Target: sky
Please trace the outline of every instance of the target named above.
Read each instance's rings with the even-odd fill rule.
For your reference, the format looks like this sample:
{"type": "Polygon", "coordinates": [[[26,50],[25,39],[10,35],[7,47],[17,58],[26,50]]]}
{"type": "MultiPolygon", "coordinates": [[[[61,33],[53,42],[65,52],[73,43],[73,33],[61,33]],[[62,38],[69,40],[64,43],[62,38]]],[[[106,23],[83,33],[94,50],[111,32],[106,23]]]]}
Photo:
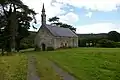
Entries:
{"type": "MultiPolygon", "coordinates": [[[[48,19],[52,17],[57,16],[59,17],[61,22],[69,24],[76,28],[76,33],[82,34],[95,33],[107,33],[111,31],[115,31],[120,32],[120,0],[23,0],[24,3],[30,7],[30,8],[35,10],[38,14],[36,16],[37,22],[38,23],[34,26],[37,27],[37,31],[40,27],[41,23],[41,12],[43,3],[44,3],[46,12],[47,22],[49,25],[48,19]]],[[[35,30],[31,27],[30,30],[33,31],[35,30]]]]}

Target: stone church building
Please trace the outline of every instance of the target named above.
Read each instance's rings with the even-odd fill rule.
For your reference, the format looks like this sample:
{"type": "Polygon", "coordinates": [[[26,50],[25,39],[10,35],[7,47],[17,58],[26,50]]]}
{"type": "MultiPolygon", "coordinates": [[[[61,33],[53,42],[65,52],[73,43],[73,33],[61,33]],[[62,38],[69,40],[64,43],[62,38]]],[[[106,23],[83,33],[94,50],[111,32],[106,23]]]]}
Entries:
{"type": "Polygon", "coordinates": [[[78,47],[78,36],[68,28],[63,28],[58,26],[46,24],[46,16],[45,12],[44,3],[43,5],[41,17],[41,24],[42,24],[36,35],[35,40],[35,45],[36,47],[42,49],[40,50],[45,50],[49,47],[53,47],[51,48],[56,49],[66,47],[78,47]]]}

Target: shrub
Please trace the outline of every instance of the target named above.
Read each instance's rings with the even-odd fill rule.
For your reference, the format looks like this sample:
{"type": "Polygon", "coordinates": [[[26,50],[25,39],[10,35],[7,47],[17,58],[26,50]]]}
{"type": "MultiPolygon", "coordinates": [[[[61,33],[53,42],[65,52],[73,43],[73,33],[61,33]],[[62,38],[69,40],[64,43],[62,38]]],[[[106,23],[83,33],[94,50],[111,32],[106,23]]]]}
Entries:
{"type": "Polygon", "coordinates": [[[73,48],[70,46],[68,46],[68,48],[73,48]]]}
{"type": "Polygon", "coordinates": [[[34,48],[34,44],[29,43],[25,42],[21,42],[20,45],[20,49],[23,49],[34,48]]]}
{"type": "Polygon", "coordinates": [[[116,47],[115,42],[107,39],[102,39],[98,41],[97,47],[103,47],[112,48],[116,47]]]}
{"type": "Polygon", "coordinates": [[[41,51],[41,47],[40,49],[38,46],[35,46],[35,51],[41,51]]]}
{"type": "Polygon", "coordinates": [[[120,48],[120,42],[115,42],[115,46],[118,48],[120,48]]]}
{"type": "Polygon", "coordinates": [[[53,51],[55,49],[52,47],[47,47],[47,51],[53,51]]]}
{"type": "Polygon", "coordinates": [[[20,50],[23,49],[28,49],[29,48],[27,44],[26,43],[22,43],[21,45],[20,43],[20,50]]]}
{"type": "Polygon", "coordinates": [[[78,46],[81,47],[86,47],[86,39],[79,39],[78,42],[78,46]]]}

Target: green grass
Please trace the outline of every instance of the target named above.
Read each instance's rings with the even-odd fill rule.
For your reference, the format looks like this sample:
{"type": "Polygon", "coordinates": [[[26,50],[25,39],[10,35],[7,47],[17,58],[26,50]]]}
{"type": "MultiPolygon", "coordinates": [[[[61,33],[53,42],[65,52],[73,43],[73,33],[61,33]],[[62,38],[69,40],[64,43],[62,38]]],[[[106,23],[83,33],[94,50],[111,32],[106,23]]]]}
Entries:
{"type": "Polygon", "coordinates": [[[61,77],[59,76],[58,75],[51,66],[49,60],[47,60],[47,58],[42,57],[44,56],[37,56],[37,54],[36,56],[37,52],[30,51],[26,50],[28,51],[25,51],[26,55],[22,52],[22,53],[11,56],[0,56],[0,80],[27,80],[28,63],[28,55],[32,55],[35,56],[37,62],[35,63],[37,63],[36,66],[38,75],[40,78],[40,80],[63,80],[59,78],[61,77]],[[36,53],[36,54],[32,54],[32,53],[36,53]]]}
{"type": "Polygon", "coordinates": [[[105,48],[107,49],[103,48],[79,48],[75,49],[71,49],[55,51],[49,52],[44,52],[49,54],[39,54],[45,56],[52,60],[53,61],[61,67],[81,80],[120,80],[120,49],[118,48],[105,48]]]}
{"type": "Polygon", "coordinates": [[[77,48],[73,49],[69,49],[53,51],[40,52],[28,51],[24,52],[26,55],[22,54],[24,53],[14,55],[12,56],[0,56],[0,80],[26,80],[27,78],[27,59],[27,54],[28,54],[31,55],[35,56],[37,63],[36,65],[38,74],[39,75],[41,80],[60,80],[60,77],[59,77],[51,66],[48,59],[49,59],[55,62],[56,64],[76,77],[80,80],[120,80],[120,49],[118,48],[77,48]]]}
{"type": "Polygon", "coordinates": [[[26,78],[27,74],[27,70],[26,72],[27,68],[27,59],[25,55],[21,55],[17,54],[18,55],[10,56],[0,56],[0,80],[26,80],[27,76],[26,78]]]}

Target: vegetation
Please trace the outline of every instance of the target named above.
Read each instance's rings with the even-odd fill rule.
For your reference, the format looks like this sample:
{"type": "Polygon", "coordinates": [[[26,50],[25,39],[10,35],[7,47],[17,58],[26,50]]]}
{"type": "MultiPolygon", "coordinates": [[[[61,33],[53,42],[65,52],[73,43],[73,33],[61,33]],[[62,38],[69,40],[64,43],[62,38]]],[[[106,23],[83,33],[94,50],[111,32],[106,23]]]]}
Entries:
{"type": "Polygon", "coordinates": [[[120,80],[120,57],[119,59],[120,55],[120,49],[118,48],[76,48],[78,49],[73,49],[61,50],[57,51],[49,52],[49,54],[41,54],[38,56],[42,55],[50,59],[65,70],[66,70],[70,73],[78,78],[80,79],[78,80],[120,80]]]}
{"type": "Polygon", "coordinates": [[[10,56],[6,56],[0,57],[0,80],[26,80],[27,76],[27,59],[25,55],[21,55],[17,54],[18,55],[10,56]]]}
{"type": "Polygon", "coordinates": [[[59,21],[60,18],[56,16],[55,17],[49,18],[49,20],[48,21],[52,23],[50,24],[55,24],[56,25],[64,28],[68,28],[74,32],[77,31],[75,30],[77,29],[72,26],[68,24],[60,22],[59,21]]]}
{"type": "Polygon", "coordinates": [[[99,34],[78,34],[79,38],[80,36],[79,41],[79,47],[112,47],[110,48],[116,47],[120,47],[119,45],[120,39],[120,33],[119,33],[115,31],[109,31],[111,32],[104,34],[106,33],[102,34],[103,33],[99,34]]]}
{"type": "MultiPolygon", "coordinates": [[[[47,59],[42,56],[35,55],[37,62],[36,67],[37,65],[37,70],[39,77],[40,75],[40,80],[61,80],[60,77],[55,71],[52,67],[48,59],[47,59]],[[44,63],[44,64],[43,65],[43,63],[44,63]]],[[[38,54],[39,54],[39,53],[38,52],[38,54]]]]}
{"type": "Polygon", "coordinates": [[[115,42],[107,39],[102,39],[98,41],[97,47],[101,47],[112,48],[116,47],[115,44],[115,42]]]}
{"type": "Polygon", "coordinates": [[[25,6],[21,0],[3,0],[1,1],[0,2],[0,13],[1,11],[0,16],[1,20],[0,21],[0,42],[3,46],[2,47],[2,54],[5,52],[3,51],[12,52],[10,51],[14,52],[16,48],[17,51],[19,51],[19,48],[21,39],[22,39],[27,36],[28,36],[28,30],[30,26],[30,23],[33,19],[36,24],[35,16],[34,18],[35,14],[36,16],[35,10],[34,12],[31,8],[30,10],[26,4],[25,6]]]}
{"type": "Polygon", "coordinates": [[[119,33],[115,31],[110,31],[108,34],[108,39],[113,41],[118,42],[120,41],[120,33],[119,33]]]}
{"type": "Polygon", "coordinates": [[[52,47],[47,47],[47,51],[53,51],[55,49],[52,47]]]}
{"type": "Polygon", "coordinates": [[[49,60],[53,61],[54,62],[64,70],[68,71],[69,73],[73,75],[80,80],[118,80],[120,79],[120,57],[120,49],[118,48],[76,48],[72,49],[68,49],[53,51],[38,52],[26,50],[26,53],[24,50],[24,54],[18,54],[11,56],[1,56],[0,59],[0,80],[26,80],[27,76],[27,72],[28,68],[27,63],[27,55],[31,55],[35,57],[36,58],[36,62],[35,67],[36,65],[38,75],[39,75],[41,80],[61,80],[60,76],[56,73],[54,69],[53,69],[49,60]]]}
{"type": "Polygon", "coordinates": [[[34,48],[34,41],[36,34],[36,32],[29,31],[29,36],[24,38],[24,39],[21,40],[20,47],[19,49],[21,50],[24,49],[34,48]]]}

